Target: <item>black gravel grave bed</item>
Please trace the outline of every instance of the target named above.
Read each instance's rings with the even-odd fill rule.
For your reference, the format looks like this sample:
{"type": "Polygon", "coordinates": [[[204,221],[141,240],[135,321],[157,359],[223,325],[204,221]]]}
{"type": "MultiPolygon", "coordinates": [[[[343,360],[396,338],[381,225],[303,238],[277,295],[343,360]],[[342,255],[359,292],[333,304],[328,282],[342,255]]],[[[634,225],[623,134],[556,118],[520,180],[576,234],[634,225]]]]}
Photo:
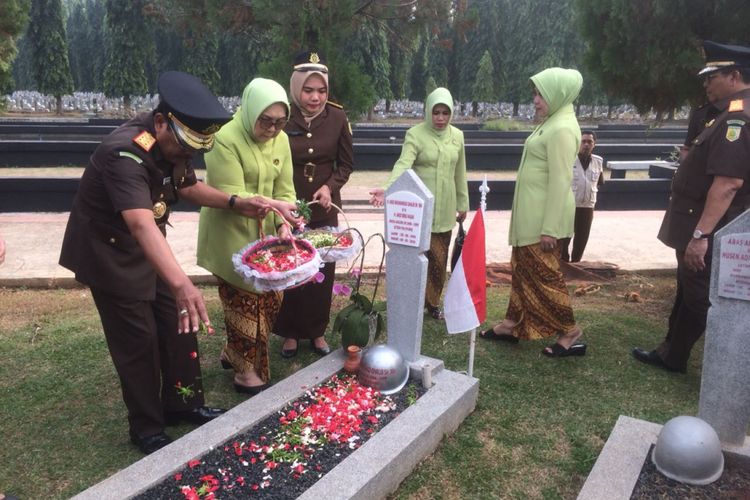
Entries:
{"type": "Polygon", "coordinates": [[[651,461],[652,445],[645,461],[630,500],[674,499],[709,500],[723,499],[742,500],[750,500],[750,458],[730,452],[724,452],[725,464],[723,473],[719,479],[712,484],[700,486],[684,484],[668,478],[660,473],[651,461]]]}
{"type": "Polygon", "coordinates": [[[190,461],[183,468],[134,498],[143,500],[160,499],[289,499],[296,498],[407,408],[427,391],[420,385],[410,383],[396,395],[384,396],[358,384],[355,378],[342,373],[305,392],[303,396],[270,415],[248,431],[237,435],[202,456],[190,461]],[[340,427],[329,423],[326,429],[312,432],[302,430],[312,427],[306,419],[298,418],[307,407],[313,422],[340,422],[340,427]],[[326,419],[326,414],[334,406],[329,403],[341,394],[341,407],[355,407],[351,412],[332,412],[336,417],[326,419]],[[326,436],[312,444],[302,436],[326,436]],[[318,402],[327,395],[326,403],[316,404],[316,394],[318,402]],[[361,411],[358,419],[352,417],[361,411]]]}

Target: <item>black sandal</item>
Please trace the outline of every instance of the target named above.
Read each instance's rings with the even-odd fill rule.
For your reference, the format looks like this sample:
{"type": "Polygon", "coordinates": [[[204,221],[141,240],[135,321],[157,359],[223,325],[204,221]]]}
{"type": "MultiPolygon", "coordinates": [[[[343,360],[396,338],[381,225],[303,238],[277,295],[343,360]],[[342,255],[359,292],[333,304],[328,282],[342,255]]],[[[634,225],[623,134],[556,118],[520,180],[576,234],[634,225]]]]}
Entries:
{"type": "Polygon", "coordinates": [[[587,344],[578,342],[573,344],[567,349],[558,343],[553,344],[549,346],[542,351],[542,354],[548,357],[556,358],[574,356],[583,356],[586,354],[587,344]]]}
{"type": "Polygon", "coordinates": [[[519,342],[519,338],[514,336],[510,334],[498,334],[494,332],[494,328],[490,328],[490,329],[480,334],[480,337],[487,340],[500,341],[507,342],[512,344],[516,344],[519,342]]]}

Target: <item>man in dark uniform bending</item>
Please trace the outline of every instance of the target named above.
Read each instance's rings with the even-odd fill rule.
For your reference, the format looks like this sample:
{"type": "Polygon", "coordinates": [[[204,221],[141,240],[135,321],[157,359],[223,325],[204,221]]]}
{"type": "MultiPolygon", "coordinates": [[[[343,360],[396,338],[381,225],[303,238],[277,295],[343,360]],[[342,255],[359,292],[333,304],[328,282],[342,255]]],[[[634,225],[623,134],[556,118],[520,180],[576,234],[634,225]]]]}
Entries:
{"type": "Polygon", "coordinates": [[[658,236],[661,241],[676,251],[677,263],[677,289],[666,338],[653,352],[635,348],[632,355],[639,361],[671,371],[685,373],[691,348],[704,332],[708,313],[712,246],[712,234],[750,207],[750,48],[718,44],[706,40],[704,47],[707,63],[700,72],[709,102],[718,112],[693,140],[689,150],[674,176],[669,204],[658,236]]]}
{"type": "Polygon", "coordinates": [[[127,406],[131,441],[147,455],[170,443],[171,439],[164,432],[164,426],[184,421],[200,425],[222,414],[224,410],[204,406],[196,333],[201,322],[209,326],[209,319],[202,295],[178,264],[165,238],[170,208],[180,197],[198,205],[234,210],[250,217],[263,217],[269,209],[268,203],[261,197],[239,199],[198,182],[190,161],[195,152],[211,150],[215,132],[231,118],[212,93],[195,77],[181,72],[167,72],[158,79],[160,103],[156,110],[138,115],[112,132],[93,153],[81,179],[68,222],[59,263],[74,272],[77,280],[89,286],[101,319],[109,350],[120,379],[124,401],[127,406]]]}

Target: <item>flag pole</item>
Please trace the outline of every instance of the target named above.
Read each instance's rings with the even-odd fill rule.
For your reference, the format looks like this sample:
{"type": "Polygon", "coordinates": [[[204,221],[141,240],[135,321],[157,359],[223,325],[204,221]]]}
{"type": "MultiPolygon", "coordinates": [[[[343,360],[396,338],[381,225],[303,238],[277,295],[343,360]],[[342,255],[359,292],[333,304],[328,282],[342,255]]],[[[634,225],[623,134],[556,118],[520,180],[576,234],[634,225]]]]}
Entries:
{"type": "Polygon", "coordinates": [[[472,328],[470,335],[470,341],[469,362],[468,369],[467,373],[469,377],[473,377],[473,368],[475,351],[476,337],[476,328],[472,328]]]}
{"type": "MultiPolygon", "coordinates": [[[[467,373],[469,377],[473,376],[473,369],[475,353],[476,337],[476,328],[471,329],[470,339],[469,362],[467,373]]],[[[486,210],[486,200],[487,194],[491,191],[487,183],[487,177],[485,173],[483,183],[479,186],[480,196],[480,205],[479,209],[481,210],[483,215],[486,210]]]]}

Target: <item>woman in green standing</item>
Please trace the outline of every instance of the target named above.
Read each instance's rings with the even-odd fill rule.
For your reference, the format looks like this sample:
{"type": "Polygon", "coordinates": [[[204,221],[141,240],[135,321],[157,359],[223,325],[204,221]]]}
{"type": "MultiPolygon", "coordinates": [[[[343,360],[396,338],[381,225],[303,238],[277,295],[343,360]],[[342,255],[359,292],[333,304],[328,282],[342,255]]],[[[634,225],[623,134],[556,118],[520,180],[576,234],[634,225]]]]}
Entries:
{"type": "MultiPolygon", "coordinates": [[[[295,207],[295,192],[292,180],[292,162],[288,137],[282,130],[289,119],[289,105],[284,88],[275,81],[257,78],[247,85],[243,93],[241,105],[231,121],[216,134],[213,151],[205,155],[208,184],[227,193],[241,197],[260,195],[269,199],[269,204],[290,221],[300,222],[291,215],[295,207]]],[[[268,344],[269,336],[281,304],[282,293],[273,291],[265,293],[256,292],[233,270],[232,255],[260,236],[258,221],[246,218],[226,210],[202,208],[200,218],[198,240],[198,264],[210,271],[219,278],[219,295],[223,306],[228,339],[221,356],[222,366],[235,369],[234,386],[238,392],[254,395],[266,388],[270,375],[268,344]]],[[[281,216],[272,213],[262,221],[263,233],[288,238],[290,234],[281,216]]]]}
{"type": "Polygon", "coordinates": [[[463,132],[450,124],[453,112],[453,100],[449,91],[441,86],[428,95],[425,104],[425,117],[424,122],[411,128],[407,131],[401,153],[384,188],[372,189],[370,202],[375,206],[382,207],[384,203],[385,190],[408,169],[413,169],[434,197],[434,211],[431,232],[430,250],[426,254],[428,261],[428,273],[425,297],[425,308],[434,319],[442,319],[443,315],[440,300],[446,276],[448,253],[452,231],[457,221],[461,222],[465,219],[468,208],[468,191],[463,132]]]}
{"type": "Polygon", "coordinates": [[[486,339],[517,343],[519,339],[532,340],[557,336],[557,342],[544,349],[543,354],[552,357],[561,357],[585,354],[587,345],[577,342],[582,332],[575,322],[570,297],[560,269],[560,248],[556,240],[572,236],[575,204],[571,188],[572,168],[582,139],[573,104],[581,90],[583,81],[580,72],[571,69],[549,68],[531,77],[534,88],[534,104],[537,118],[542,121],[526,140],[516,180],[509,233],[509,243],[512,247],[511,263],[512,271],[511,293],[505,320],[480,335],[486,339]]]}

